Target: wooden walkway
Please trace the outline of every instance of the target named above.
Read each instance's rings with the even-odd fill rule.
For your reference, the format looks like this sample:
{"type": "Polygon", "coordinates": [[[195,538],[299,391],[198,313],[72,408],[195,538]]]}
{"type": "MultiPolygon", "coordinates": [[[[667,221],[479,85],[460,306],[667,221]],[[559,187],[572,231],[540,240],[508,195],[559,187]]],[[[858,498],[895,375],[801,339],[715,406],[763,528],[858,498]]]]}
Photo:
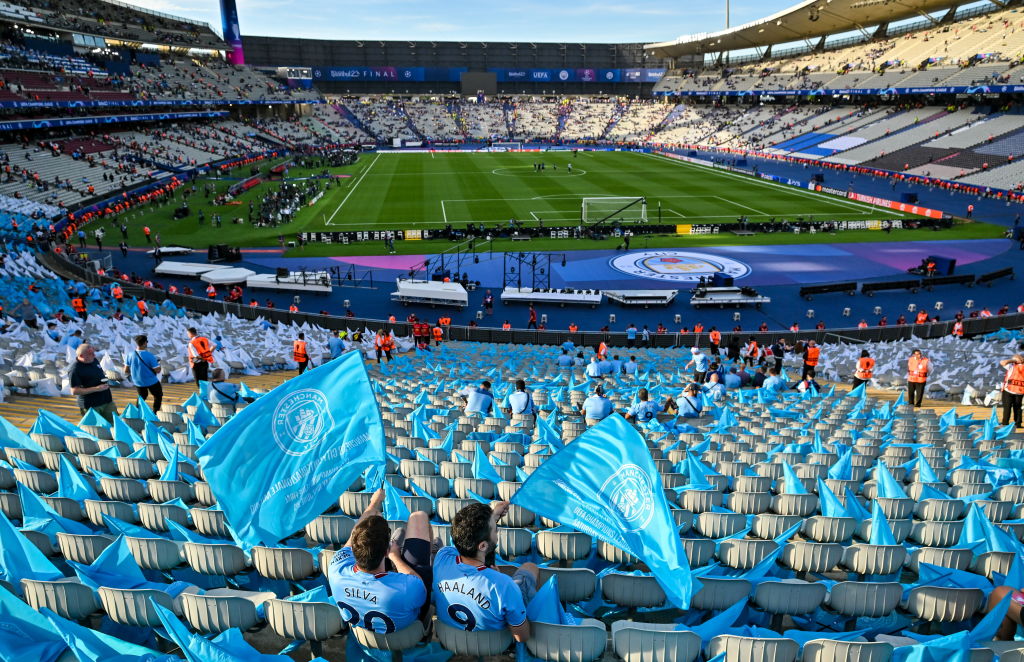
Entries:
{"type": "MultiPolygon", "coordinates": [[[[0,403],[0,415],[22,430],[27,432],[34,423],[38,410],[43,409],[54,413],[72,423],[76,423],[82,418],[75,397],[47,397],[15,394],[10,396],[6,402],[0,403]]],[[[242,379],[249,387],[256,389],[272,389],[298,373],[295,371],[278,371],[258,376],[247,376],[242,379]]],[[[195,391],[195,384],[191,382],[186,384],[164,384],[164,402],[170,404],[180,404],[189,398],[195,391]]],[[[114,388],[113,392],[118,411],[122,411],[125,406],[136,401],[137,397],[134,388],[114,388]]]]}
{"type": "MultiPolygon", "coordinates": [[[[50,411],[73,423],[77,423],[81,418],[75,397],[58,398],[16,394],[10,396],[7,402],[0,403],[0,415],[20,429],[27,432],[34,423],[38,410],[43,409],[50,411]]],[[[926,399],[923,406],[940,414],[955,406],[959,416],[973,415],[977,419],[986,419],[991,411],[987,408],[978,406],[964,406],[952,401],[931,400],[926,399]]],[[[255,377],[245,377],[243,381],[250,387],[270,390],[296,375],[296,371],[279,371],[255,377]]],[[[164,401],[170,404],[181,404],[196,390],[193,383],[183,384],[164,384],[164,401]]],[[[118,388],[113,390],[118,412],[137,399],[134,389],[118,388]]],[[[895,401],[900,392],[875,389],[868,389],[869,397],[883,401],[895,401]]],[[[850,390],[849,384],[837,384],[837,392],[850,390]]]]}

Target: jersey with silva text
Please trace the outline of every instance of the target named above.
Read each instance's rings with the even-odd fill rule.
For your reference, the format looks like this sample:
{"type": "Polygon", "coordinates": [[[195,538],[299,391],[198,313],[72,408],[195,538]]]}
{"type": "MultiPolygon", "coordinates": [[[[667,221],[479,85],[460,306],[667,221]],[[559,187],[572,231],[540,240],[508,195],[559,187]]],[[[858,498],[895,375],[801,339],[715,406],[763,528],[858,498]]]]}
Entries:
{"type": "Polygon", "coordinates": [[[353,626],[371,630],[377,633],[392,633],[411,625],[417,618],[421,607],[427,599],[426,587],[420,577],[393,572],[370,574],[357,569],[352,549],[346,546],[335,554],[329,567],[328,577],[331,593],[341,612],[343,620],[353,626]]]}

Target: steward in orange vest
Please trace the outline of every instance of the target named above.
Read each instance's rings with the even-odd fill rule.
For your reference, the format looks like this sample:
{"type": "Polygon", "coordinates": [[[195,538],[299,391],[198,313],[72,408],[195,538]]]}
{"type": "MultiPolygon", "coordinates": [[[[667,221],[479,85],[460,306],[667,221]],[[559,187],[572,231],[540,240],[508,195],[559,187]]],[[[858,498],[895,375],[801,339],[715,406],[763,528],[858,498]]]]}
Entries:
{"type": "Polygon", "coordinates": [[[868,350],[863,350],[861,356],[858,360],[853,383],[854,389],[861,384],[869,381],[873,375],[873,369],[875,365],[875,360],[870,357],[868,350]]]}
{"type": "Polygon", "coordinates": [[[209,366],[214,363],[214,360],[211,343],[206,337],[199,335],[197,330],[193,326],[187,330],[189,338],[187,346],[187,353],[192,369],[193,375],[197,384],[201,381],[208,381],[209,373],[209,366]]]}
{"type": "Polygon", "coordinates": [[[907,377],[908,389],[908,403],[915,407],[920,407],[923,397],[924,389],[928,374],[930,365],[929,359],[923,356],[919,349],[915,349],[908,360],[908,373],[907,377]]]}
{"type": "Polygon", "coordinates": [[[298,365],[298,369],[300,376],[307,369],[309,362],[309,356],[307,350],[307,345],[304,339],[304,333],[299,333],[297,338],[293,343],[293,359],[298,365]]]}

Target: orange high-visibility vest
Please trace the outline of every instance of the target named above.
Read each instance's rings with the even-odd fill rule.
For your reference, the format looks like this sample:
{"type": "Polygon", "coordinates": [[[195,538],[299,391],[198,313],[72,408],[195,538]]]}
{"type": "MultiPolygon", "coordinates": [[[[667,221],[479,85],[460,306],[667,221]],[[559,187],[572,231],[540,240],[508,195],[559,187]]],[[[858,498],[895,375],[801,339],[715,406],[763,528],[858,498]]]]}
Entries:
{"type": "Polygon", "coordinates": [[[87,309],[83,299],[79,297],[75,297],[71,302],[73,309],[77,312],[83,312],[87,309]]]}
{"type": "Polygon", "coordinates": [[[716,330],[709,332],[710,343],[717,345],[721,343],[721,333],[716,330]]]}
{"type": "Polygon", "coordinates": [[[1014,364],[1010,366],[1009,365],[1002,389],[1012,394],[1024,394],[1024,364],[1014,364]]]}
{"type": "Polygon", "coordinates": [[[917,313],[915,324],[923,324],[928,322],[929,320],[927,312],[921,311],[917,313]]]}
{"type": "Polygon", "coordinates": [[[140,314],[144,316],[148,315],[148,306],[145,301],[141,299],[137,301],[137,307],[140,314]]]}
{"type": "Polygon", "coordinates": [[[870,357],[863,357],[858,360],[855,376],[857,379],[866,380],[871,379],[873,373],[873,369],[875,365],[875,360],[870,357]]]}
{"type": "Polygon", "coordinates": [[[189,341],[187,348],[189,357],[194,362],[201,362],[212,363],[214,362],[211,344],[208,339],[202,336],[196,336],[189,341]]]}
{"type": "Polygon", "coordinates": [[[753,359],[758,358],[759,352],[758,345],[756,341],[750,341],[747,346],[747,356],[753,359]]]}
{"type": "Polygon", "coordinates": [[[964,333],[964,327],[962,322],[958,321],[953,324],[952,335],[959,337],[963,337],[964,333]]]}
{"type": "Polygon", "coordinates": [[[297,362],[304,362],[308,361],[308,355],[306,349],[306,342],[302,340],[295,340],[293,343],[293,359],[297,362]]]}
{"type": "Polygon", "coordinates": [[[570,332],[574,333],[578,331],[578,326],[575,324],[570,324],[568,328],[570,332]]]}
{"type": "Polygon", "coordinates": [[[908,372],[907,381],[914,383],[926,383],[929,367],[929,359],[925,357],[919,359],[915,356],[911,356],[908,361],[908,372]]]}
{"type": "Polygon", "coordinates": [[[806,349],[807,355],[804,362],[806,366],[814,367],[818,365],[820,354],[820,348],[816,346],[814,347],[809,347],[806,349]]]}
{"type": "Polygon", "coordinates": [[[439,326],[433,329],[432,333],[435,340],[440,341],[443,336],[443,329],[439,326]]]}

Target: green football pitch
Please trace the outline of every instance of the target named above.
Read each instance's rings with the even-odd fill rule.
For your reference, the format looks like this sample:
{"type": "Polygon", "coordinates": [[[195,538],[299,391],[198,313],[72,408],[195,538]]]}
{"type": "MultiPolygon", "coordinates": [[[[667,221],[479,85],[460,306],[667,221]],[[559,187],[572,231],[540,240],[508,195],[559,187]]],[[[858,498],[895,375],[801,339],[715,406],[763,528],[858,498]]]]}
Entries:
{"type": "MultiPolygon", "coordinates": [[[[482,153],[408,154],[384,152],[362,157],[351,185],[327,198],[310,215],[308,229],[325,226],[329,230],[356,230],[370,227],[394,229],[428,229],[450,224],[459,228],[467,223],[502,224],[513,218],[528,225],[574,225],[580,222],[583,198],[646,198],[649,223],[688,224],[733,222],[742,215],[752,220],[772,218],[864,219],[892,218],[892,212],[835,197],[787,187],[721,170],[700,167],[654,155],[629,152],[578,152],[557,151],[534,153],[482,153]],[[544,163],[545,169],[538,171],[533,164],[544,163]]],[[[609,214],[618,208],[617,202],[597,203],[596,217],[605,209],[609,214]]],[[[625,222],[638,214],[638,205],[622,212],[625,222]]]]}
{"type": "MultiPolygon", "coordinates": [[[[130,243],[142,245],[141,225],[149,225],[165,245],[177,244],[201,248],[215,242],[241,246],[274,246],[282,235],[290,241],[299,232],[442,229],[447,223],[460,230],[468,223],[482,223],[491,228],[507,228],[510,218],[527,225],[578,225],[584,198],[646,198],[648,222],[674,226],[734,222],[742,215],[751,220],[879,220],[901,216],[890,210],[709,167],[695,165],[656,155],[628,152],[547,152],[367,153],[351,166],[330,169],[335,178],[315,204],[299,209],[291,222],[275,227],[256,227],[230,220],[247,218],[249,203],[257,206],[263,194],[281,184],[268,181],[238,196],[236,205],[215,206],[202,190],[211,183],[218,194],[249,173],[245,168],[231,173],[232,178],[198,180],[198,193],[189,198],[191,216],[173,221],[173,209],[181,204],[182,192],[162,206],[129,213],[130,243]],[[213,230],[208,223],[214,213],[224,217],[223,227],[213,230]],[[206,224],[197,222],[200,210],[205,214],[206,224]],[[545,163],[543,171],[535,170],[534,163],[545,163]]],[[[649,247],[736,243],[779,243],[835,241],[897,241],[922,238],[913,230],[884,233],[865,229],[844,231],[836,235],[778,233],[741,238],[732,234],[668,234],[646,238],[649,247]]],[[[380,253],[380,242],[358,242],[350,244],[312,244],[302,249],[302,254],[333,255],[380,253]]],[[[975,223],[929,233],[927,239],[999,237],[999,227],[975,223]]],[[[531,250],[615,247],[613,238],[609,246],[547,238],[531,240],[531,250]]],[[[400,241],[395,248],[402,253],[444,250],[448,241],[400,241]]],[[[304,178],[322,171],[293,166],[288,178],[304,178]]],[[[640,212],[638,204],[615,217],[627,223],[640,212]]],[[[617,205],[606,202],[603,208],[613,210],[617,205]]],[[[273,163],[262,165],[264,173],[273,163]]]]}

